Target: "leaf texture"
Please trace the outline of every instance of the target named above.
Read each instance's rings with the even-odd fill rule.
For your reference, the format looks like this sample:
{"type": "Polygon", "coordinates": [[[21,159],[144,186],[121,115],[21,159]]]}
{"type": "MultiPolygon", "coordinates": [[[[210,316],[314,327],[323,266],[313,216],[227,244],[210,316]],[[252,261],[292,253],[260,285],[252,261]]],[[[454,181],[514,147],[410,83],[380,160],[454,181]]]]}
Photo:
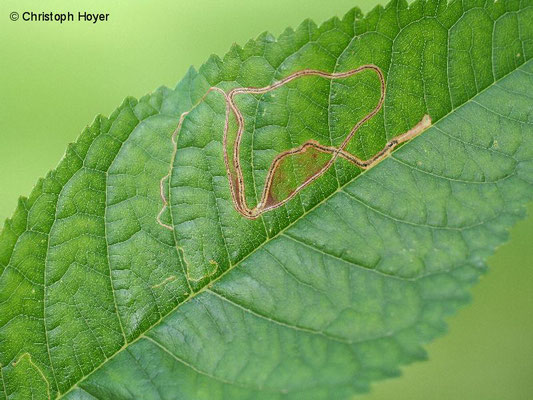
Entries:
{"type": "MultiPolygon", "coordinates": [[[[39,181],[29,198],[22,198],[12,219],[6,221],[0,241],[0,400],[33,398],[104,399],[342,399],[367,390],[371,381],[399,374],[399,366],[426,357],[422,345],[445,331],[444,318],[468,300],[470,287],[484,271],[486,258],[507,238],[507,229],[524,214],[524,206],[533,198],[533,1],[445,1],[427,0],[410,4],[397,0],[364,16],[356,9],[319,27],[307,20],[295,30],[288,29],[277,39],[266,33],[242,47],[234,46],[222,60],[213,56],[197,71],[192,68],[175,89],[161,88],[138,101],[129,97],[109,118],[99,117],[70,147],[57,169],[39,181]],[[346,149],[365,160],[380,151],[388,140],[412,128],[427,113],[435,124],[366,173],[339,158],[327,172],[284,205],[253,220],[242,217],[234,207],[224,162],[222,137],[226,107],[222,96],[208,88],[264,87],[305,68],[339,73],[368,63],[378,66],[385,74],[387,89],[383,109],[360,129],[346,149]],[[185,116],[174,146],[171,140],[183,112],[185,116]]],[[[237,102],[246,122],[240,153],[248,204],[257,205],[274,157],[311,139],[328,146],[339,146],[352,126],[374,107],[380,96],[378,79],[365,73],[340,81],[307,76],[266,94],[240,96],[237,102]]],[[[284,180],[293,183],[309,167],[296,159],[287,164],[284,180]]]]}

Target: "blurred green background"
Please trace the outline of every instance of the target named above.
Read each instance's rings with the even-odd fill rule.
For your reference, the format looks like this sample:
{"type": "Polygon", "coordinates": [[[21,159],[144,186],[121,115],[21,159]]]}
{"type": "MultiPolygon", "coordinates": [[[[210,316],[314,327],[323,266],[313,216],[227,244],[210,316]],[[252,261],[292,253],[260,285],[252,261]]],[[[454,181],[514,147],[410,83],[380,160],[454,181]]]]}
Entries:
{"type": "MultiPolygon", "coordinates": [[[[13,213],[19,194],[28,195],[36,180],[57,164],[67,146],[98,113],[109,115],[127,95],[139,97],[161,85],[174,86],[190,65],[200,66],[211,53],[223,55],[234,41],[241,44],[265,30],[278,34],[288,26],[296,27],[307,16],[318,23],[334,15],[340,16],[356,5],[366,12],[377,4],[376,0],[191,0],[139,0],[119,3],[115,0],[71,1],[45,0],[38,2],[27,0],[0,0],[0,220],[13,213]],[[58,23],[11,21],[8,15],[13,11],[23,12],[27,10],[65,12],[85,11],[110,13],[109,21],[94,24],[78,22],[58,23]]],[[[530,217],[516,225],[511,232],[511,240],[490,259],[490,271],[473,290],[474,302],[448,321],[450,333],[427,346],[430,361],[403,367],[403,377],[375,383],[371,394],[358,397],[362,400],[443,399],[524,400],[533,398],[533,218],[533,206],[529,206],[530,217]]]]}

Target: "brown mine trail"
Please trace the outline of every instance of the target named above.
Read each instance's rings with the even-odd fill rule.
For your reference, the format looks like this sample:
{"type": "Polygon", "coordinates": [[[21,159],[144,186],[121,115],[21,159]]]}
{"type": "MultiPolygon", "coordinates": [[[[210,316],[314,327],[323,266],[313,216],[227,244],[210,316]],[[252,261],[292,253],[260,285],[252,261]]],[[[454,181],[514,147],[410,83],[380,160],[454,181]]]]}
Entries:
{"type": "MultiPolygon", "coordinates": [[[[431,125],[431,118],[427,114],[410,130],[389,140],[379,152],[367,160],[363,160],[344,150],[361,126],[374,117],[382,108],[386,92],[386,84],[382,70],[374,64],[367,64],[344,72],[331,73],[319,70],[309,69],[300,70],[268,86],[262,87],[242,87],[232,89],[227,92],[215,86],[209,88],[202,98],[192,107],[194,108],[202,102],[210,92],[215,91],[223,95],[226,105],[225,120],[223,136],[224,161],[233,203],[236,211],[246,218],[251,219],[256,219],[264,213],[280,207],[295,197],[298,193],[325,173],[334,163],[339,156],[362,169],[369,169],[385,158],[400,144],[417,136],[431,125]],[[324,145],[312,140],[307,141],[299,146],[285,151],[277,155],[272,162],[268,170],[265,183],[260,200],[255,207],[249,208],[245,196],[245,186],[243,174],[240,162],[240,147],[244,131],[244,117],[235,102],[235,96],[242,94],[263,94],[281,87],[294,80],[308,76],[315,76],[331,80],[348,78],[364,71],[371,71],[376,74],[380,82],[380,98],[375,107],[355,124],[338,147],[324,145]],[[285,196],[276,196],[277,185],[282,183],[286,184],[287,179],[281,179],[284,175],[282,168],[289,157],[300,158],[304,160],[310,174],[305,176],[303,182],[294,188],[289,189],[285,188],[285,196]],[[237,122],[237,130],[233,145],[233,152],[231,162],[228,152],[228,137],[231,114],[237,122]],[[330,159],[326,163],[312,162],[320,159],[320,153],[330,154],[330,159]]],[[[172,230],[174,228],[162,222],[160,218],[168,206],[164,186],[168,181],[177,151],[177,136],[181,129],[185,117],[191,111],[186,111],[180,117],[178,125],[172,136],[173,150],[169,173],[160,180],[160,189],[163,206],[157,217],[158,223],[164,228],[172,230]]]]}

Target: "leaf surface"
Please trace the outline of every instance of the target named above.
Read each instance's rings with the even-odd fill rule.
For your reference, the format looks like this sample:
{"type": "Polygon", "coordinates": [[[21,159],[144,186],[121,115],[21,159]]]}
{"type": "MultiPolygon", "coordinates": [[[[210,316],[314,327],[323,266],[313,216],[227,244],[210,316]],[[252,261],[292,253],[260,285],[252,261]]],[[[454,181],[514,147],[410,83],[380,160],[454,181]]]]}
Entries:
{"type": "MultiPolygon", "coordinates": [[[[484,270],[486,258],[506,239],[507,230],[524,212],[524,205],[532,199],[533,167],[533,2],[441,2],[431,0],[410,5],[395,1],[364,16],[355,10],[317,26],[309,20],[276,39],[267,33],[241,47],[234,46],[223,60],[213,56],[197,71],[192,69],[174,90],[162,88],[139,100],[128,98],[110,118],[99,117],[68,150],[58,167],[42,180],[5,225],[0,240],[0,399],[50,398],[89,399],[179,398],[186,399],[299,399],[345,398],[368,389],[369,382],[398,374],[398,366],[426,357],[422,345],[444,331],[444,318],[468,300],[470,287],[484,270]],[[224,97],[208,88],[264,87],[306,68],[337,74],[367,64],[377,65],[384,73],[387,89],[383,109],[359,130],[345,150],[365,160],[380,151],[387,141],[413,127],[427,113],[435,124],[366,173],[340,157],[327,172],[282,206],[251,220],[236,212],[224,161],[223,139],[226,109],[224,97]],[[185,115],[174,145],[172,139],[184,111],[185,115]]],[[[339,146],[352,126],[376,106],[380,96],[379,79],[367,72],[341,80],[306,76],[265,94],[244,94],[236,100],[245,121],[240,153],[247,204],[258,205],[274,157],[311,139],[325,146],[339,146]]],[[[288,161],[277,173],[275,196],[287,196],[315,165],[302,155],[288,161]]]]}

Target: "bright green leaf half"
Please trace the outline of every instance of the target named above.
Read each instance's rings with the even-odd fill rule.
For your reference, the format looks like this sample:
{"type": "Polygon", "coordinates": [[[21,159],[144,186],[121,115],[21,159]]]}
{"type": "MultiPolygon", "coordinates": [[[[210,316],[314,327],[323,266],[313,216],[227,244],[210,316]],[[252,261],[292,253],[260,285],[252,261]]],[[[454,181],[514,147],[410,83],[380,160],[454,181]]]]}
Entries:
{"type": "MultiPolygon", "coordinates": [[[[410,5],[398,0],[363,17],[357,9],[317,27],[311,20],[277,38],[265,33],[242,48],[235,46],[222,60],[214,56],[196,72],[192,69],[174,90],[162,88],[138,101],[130,98],[109,118],[99,117],[69,149],[59,167],[38,183],[28,199],[22,199],[13,218],[6,222],[0,241],[0,399],[58,398],[86,399],[342,399],[366,390],[371,381],[398,374],[399,366],[426,356],[421,346],[445,330],[444,318],[468,300],[470,287],[484,270],[486,257],[506,239],[507,230],[524,212],[524,206],[533,196],[533,60],[533,1],[445,1],[429,0],[410,5]],[[170,203],[161,220],[175,228],[167,231],[155,220],[162,207],[159,184],[172,163],[172,135],[181,113],[195,105],[209,87],[265,86],[305,67],[340,72],[368,63],[377,64],[386,74],[387,94],[383,110],[360,130],[347,150],[365,159],[378,152],[391,137],[408,130],[429,112],[435,125],[365,174],[342,161],[285,206],[252,221],[241,217],[233,208],[222,156],[224,100],[213,92],[185,118],[165,193],[170,203]]],[[[266,171],[276,154],[312,139],[327,145],[339,145],[352,125],[375,105],[380,93],[374,76],[362,74],[341,82],[307,77],[263,96],[242,96],[238,101],[247,122],[242,151],[248,202],[254,204],[263,187],[266,171]]]]}

